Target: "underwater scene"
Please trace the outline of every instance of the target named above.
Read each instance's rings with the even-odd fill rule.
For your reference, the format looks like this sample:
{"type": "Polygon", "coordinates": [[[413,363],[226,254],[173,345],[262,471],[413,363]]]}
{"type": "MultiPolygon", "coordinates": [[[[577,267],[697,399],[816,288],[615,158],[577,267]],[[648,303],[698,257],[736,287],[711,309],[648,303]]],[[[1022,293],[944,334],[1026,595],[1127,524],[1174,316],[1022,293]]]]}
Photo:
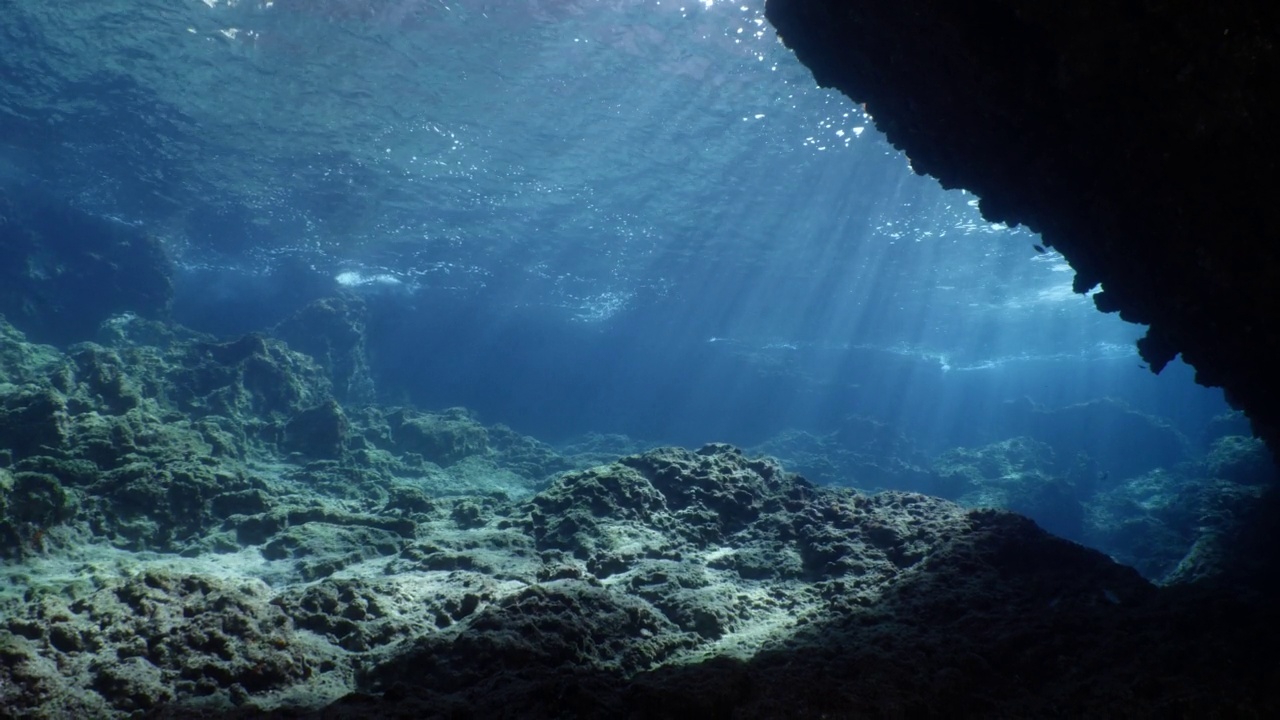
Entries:
{"type": "Polygon", "coordinates": [[[1154,374],[1134,349],[1145,328],[1098,311],[1065,260],[1030,230],[986,222],[978,197],[916,173],[860,106],[818,85],[765,21],[763,0],[454,0],[2,0],[0,31],[0,717],[1067,717],[1208,716],[1239,671],[1231,632],[1181,611],[1199,583],[1220,576],[1240,526],[1276,479],[1275,463],[1245,418],[1179,360],[1154,374]]]}

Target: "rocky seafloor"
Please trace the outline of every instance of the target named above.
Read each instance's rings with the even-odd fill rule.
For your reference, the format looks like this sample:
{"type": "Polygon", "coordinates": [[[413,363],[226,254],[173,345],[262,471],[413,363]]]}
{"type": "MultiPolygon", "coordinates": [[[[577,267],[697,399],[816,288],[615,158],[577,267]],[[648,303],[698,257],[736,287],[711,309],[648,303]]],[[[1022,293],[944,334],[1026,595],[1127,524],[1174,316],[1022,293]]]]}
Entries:
{"type": "MultiPolygon", "coordinates": [[[[359,353],[337,342],[299,352],[267,334],[222,341],[126,314],[105,321],[95,342],[59,348],[31,343],[7,323],[0,331],[0,717],[991,717],[1272,717],[1280,707],[1280,665],[1272,657],[1278,631],[1266,567],[1274,540],[1242,520],[1266,495],[1271,467],[1252,440],[1224,434],[1205,457],[1087,490],[1050,460],[1051,451],[1024,437],[923,461],[855,423],[843,432],[877,440],[879,452],[843,437],[841,452],[783,437],[776,447],[833,473],[907,479],[954,500],[901,491],[872,493],[810,482],[769,457],[723,445],[627,452],[624,438],[596,438],[560,450],[457,409],[435,412],[379,405],[361,394],[359,353]],[[1104,554],[1049,534],[1026,517],[982,505],[1005,505],[1031,513],[1066,506],[1088,499],[1072,523],[1144,558],[1143,542],[1160,546],[1159,586],[1104,554]]],[[[342,316],[340,301],[309,308],[311,321],[342,316]]]]}

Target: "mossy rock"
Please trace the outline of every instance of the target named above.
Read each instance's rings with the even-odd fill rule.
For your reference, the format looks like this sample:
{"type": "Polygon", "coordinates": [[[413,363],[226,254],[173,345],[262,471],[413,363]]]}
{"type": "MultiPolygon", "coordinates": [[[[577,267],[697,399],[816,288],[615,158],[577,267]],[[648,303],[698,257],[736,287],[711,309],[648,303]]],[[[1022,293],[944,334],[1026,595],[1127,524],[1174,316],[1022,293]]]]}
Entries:
{"type": "Polygon", "coordinates": [[[1234,435],[1219,438],[1213,442],[1211,449],[1204,461],[1205,473],[1208,477],[1226,480],[1234,483],[1250,485],[1264,485],[1273,482],[1276,477],[1276,466],[1262,441],[1256,438],[1234,435]]]}
{"type": "MultiPolygon", "coordinates": [[[[94,520],[96,532],[122,548],[173,551],[209,533],[222,519],[214,512],[215,500],[223,496],[261,488],[261,482],[243,474],[203,462],[170,458],[153,460],[139,460],[106,473],[93,492],[97,514],[94,520]]],[[[220,507],[225,512],[231,508],[220,507]]]]}
{"type": "Polygon", "coordinates": [[[177,361],[183,367],[171,377],[170,385],[174,390],[178,409],[199,415],[214,414],[243,421],[251,417],[284,419],[316,405],[331,396],[331,384],[324,371],[308,356],[291,351],[283,342],[256,334],[250,334],[226,343],[195,342],[186,346],[177,361]]]}
{"type": "Polygon", "coordinates": [[[443,467],[452,465],[467,457],[487,453],[489,449],[489,435],[487,430],[470,416],[464,409],[455,408],[436,414],[426,414],[403,410],[394,413],[390,419],[395,447],[398,451],[415,453],[427,460],[443,467]]]}
{"type": "Polygon", "coordinates": [[[19,385],[29,383],[41,384],[46,380],[60,375],[65,369],[65,363],[61,354],[55,347],[48,345],[40,345],[29,342],[24,334],[12,325],[0,313],[0,384],[11,383],[19,385]]]}
{"type": "Polygon", "coordinates": [[[40,546],[39,535],[49,528],[65,522],[75,516],[79,506],[75,495],[64,487],[57,477],[46,473],[23,471],[15,473],[0,468],[0,557],[20,556],[40,546]]]}
{"type": "Polygon", "coordinates": [[[342,409],[335,400],[330,399],[325,402],[302,411],[291,418],[284,426],[284,436],[280,445],[286,451],[299,453],[305,457],[317,459],[336,459],[341,457],[345,447],[350,425],[342,409]]]}
{"type": "Polygon", "coordinates": [[[133,369],[127,367],[117,352],[91,343],[83,343],[72,349],[70,357],[75,367],[75,378],[78,382],[76,395],[80,397],[85,409],[114,415],[121,414],[142,404],[142,394],[132,374],[133,369]]]}
{"type": "Polygon", "coordinates": [[[955,448],[944,453],[932,464],[937,486],[931,489],[931,493],[948,499],[956,499],[968,493],[979,491],[994,483],[998,485],[1005,481],[1018,481],[1025,475],[1047,470],[1052,467],[1054,454],[1052,448],[1045,444],[1023,437],[1016,437],[977,448],[955,448]]]}
{"type": "Polygon", "coordinates": [[[9,449],[18,458],[38,453],[42,448],[59,448],[65,443],[66,405],[62,395],[50,388],[31,385],[0,385],[0,448],[9,449]]]}
{"type": "Polygon", "coordinates": [[[83,413],[73,417],[70,424],[68,450],[78,456],[91,460],[104,469],[116,468],[142,457],[152,458],[156,457],[188,459],[209,457],[212,453],[212,447],[198,430],[185,420],[167,421],[153,412],[154,406],[149,403],[120,415],[105,415],[97,413],[83,413]]]}
{"type": "Polygon", "coordinates": [[[211,456],[217,458],[226,458],[243,460],[247,453],[248,441],[244,428],[224,417],[215,415],[204,418],[193,424],[193,428],[198,431],[202,439],[209,445],[211,456]]]}
{"type": "Polygon", "coordinates": [[[354,294],[315,300],[276,326],[272,333],[288,343],[290,348],[309,355],[328,371],[336,395],[345,401],[372,400],[374,396],[374,385],[365,351],[365,326],[367,311],[364,301],[354,294]]]}
{"type": "Polygon", "coordinates": [[[558,473],[574,469],[575,464],[558,453],[550,446],[533,438],[521,434],[504,425],[499,424],[489,429],[489,443],[497,454],[496,463],[530,480],[542,481],[558,473]]]}

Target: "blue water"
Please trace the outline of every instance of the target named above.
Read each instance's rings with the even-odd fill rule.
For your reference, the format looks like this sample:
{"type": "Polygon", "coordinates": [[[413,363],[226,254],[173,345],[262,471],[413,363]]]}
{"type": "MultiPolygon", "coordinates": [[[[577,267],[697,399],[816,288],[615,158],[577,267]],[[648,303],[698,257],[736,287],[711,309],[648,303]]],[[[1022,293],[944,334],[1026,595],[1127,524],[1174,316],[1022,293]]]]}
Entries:
{"type": "Polygon", "coordinates": [[[1219,391],[1195,386],[1191,369],[1175,363],[1156,378],[1132,347],[1144,329],[1096,312],[1089,298],[1071,293],[1071,268],[1031,232],[984,221],[975,197],[918,175],[874,128],[874,120],[842,96],[818,88],[763,21],[762,2],[334,0],[268,2],[113,0],[73,4],[9,0],[0,66],[6,85],[0,115],[0,178],[42,189],[86,210],[159,233],[179,265],[174,319],[198,330],[226,336],[269,328],[316,298],[346,291],[369,303],[368,352],[381,401],[430,408],[460,406],[548,442],[569,443],[589,433],[621,433],[648,443],[760,445],[785,432],[834,433],[856,416],[886,424],[927,455],[1029,434],[1058,447],[1087,448],[1103,474],[1145,451],[1112,423],[1083,418],[1063,445],[1063,426],[1028,423],[1028,413],[1105,400],[1110,419],[1136,412],[1170,424],[1188,440],[1189,458],[1204,450],[1209,421],[1228,410],[1219,391]]]}

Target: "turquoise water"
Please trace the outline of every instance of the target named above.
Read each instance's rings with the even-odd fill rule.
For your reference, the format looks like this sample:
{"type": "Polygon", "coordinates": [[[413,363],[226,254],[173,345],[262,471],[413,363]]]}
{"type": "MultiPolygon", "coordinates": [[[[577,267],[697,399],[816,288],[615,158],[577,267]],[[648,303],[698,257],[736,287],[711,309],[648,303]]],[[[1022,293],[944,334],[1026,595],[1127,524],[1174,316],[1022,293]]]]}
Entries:
{"type": "Polygon", "coordinates": [[[760,1],[516,0],[0,0],[0,718],[325,717],[1196,717],[1272,704],[1266,594],[1216,596],[1213,588],[1265,587],[1265,534],[1250,526],[1276,468],[1245,420],[1179,361],[1152,375],[1133,348],[1143,332],[1071,291],[1073,270],[1030,230],[986,222],[978,198],[917,175],[859,106],[816,86],[764,23],[760,1]]]}
{"type": "MultiPolygon", "coordinates": [[[[570,444],[592,434],[620,434],[643,444],[725,442],[764,448],[801,465],[820,437],[821,454],[861,453],[867,421],[901,436],[876,462],[909,456],[920,468],[957,447],[985,447],[1024,435],[1056,452],[1046,472],[1069,475],[1083,452],[1089,475],[1115,481],[1202,456],[1227,425],[1210,423],[1228,410],[1217,391],[1198,387],[1180,363],[1153,377],[1132,348],[1144,329],[1096,312],[1089,298],[1071,292],[1072,269],[1030,231],[985,222],[973,196],[917,175],[859,107],[819,87],[777,41],[757,2],[588,2],[447,3],[438,1],[106,2],[74,5],[12,0],[5,14],[0,154],[6,184],[37,190],[96,216],[156,234],[175,263],[173,321],[220,337],[267,330],[316,299],[343,293],[364,299],[368,312],[364,342],[375,400],[432,409],[459,406],[549,443],[570,444]]],[[[918,489],[908,478],[836,463],[807,470],[826,483],[918,489]]]]}

